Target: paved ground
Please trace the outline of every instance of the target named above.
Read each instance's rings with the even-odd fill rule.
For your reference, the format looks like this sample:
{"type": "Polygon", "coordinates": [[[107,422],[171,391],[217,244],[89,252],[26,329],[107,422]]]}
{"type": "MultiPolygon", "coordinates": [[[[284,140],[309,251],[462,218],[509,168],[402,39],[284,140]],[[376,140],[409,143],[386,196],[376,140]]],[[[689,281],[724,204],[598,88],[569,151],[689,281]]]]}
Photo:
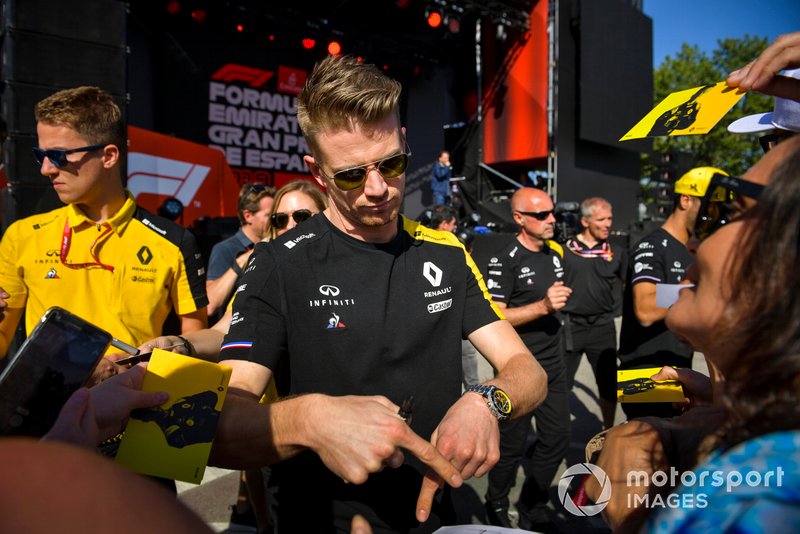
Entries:
{"type": "MultiPolygon", "coordinates": [[[[572,438],[566,459],[562,464],[551,488],[551,503],[558,503],[557,484],[563,471],[569,466],[584,461],[584,448],[589,439],[601,429],[596,389],[592,372],[588,363],[584,357],[576,376],[576,384],[571,396],[572,438]]],[[[235,502],[238,486],[238,473],[214,468],[208,468],[203,482],[200,486],[178,483],[179,498],[197,512],[217,532],[226,532],[230,513],[229,506],[235,502]]],[[[464,524],[485,524],[483,501],[487,483],[486,476],[470,480],[454,494],[460,522],[464,524]]],[[[562,531],[568,533],[604,533],[610,531],[599,517],[575,517],[564,510],[562,505],[552,505],[553,520],[562,531]]],[[[480,357],[479,374],[482,381],[491,376],[491,367],[480,357]]],[[[525,473],[520,469],[516,486],[512,489],[511,502],[515,502],[525,473]]],[[[707,372],[702,356],[695,354],[694,369],[707,372]]],[[[618,407],[616,421],[624,421],[624,415],[618,407]]]]}

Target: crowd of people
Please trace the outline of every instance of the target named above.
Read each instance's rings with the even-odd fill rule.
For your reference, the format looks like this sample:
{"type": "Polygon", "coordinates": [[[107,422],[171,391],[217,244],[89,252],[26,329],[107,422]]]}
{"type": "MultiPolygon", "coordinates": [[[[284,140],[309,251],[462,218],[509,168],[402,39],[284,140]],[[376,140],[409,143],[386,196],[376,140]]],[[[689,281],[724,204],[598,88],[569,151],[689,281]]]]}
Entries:
{"type": "MultiPolygon", "coordinates": [[[[29,333],[47,307],[58,305],[88,318],[122,341],[145,351],[156,347],[224,363],[234,370],[209,461],[213,465],[244,471],[236,516],[252,508],[259,532],[431,532],[456,520],[451,491],[470,477],[488,474],[487,521],[512,528],[509,497],[522,456],[529,453],[532,463],[516,504],[520,528],[554,532],[548,492],[570,441],[569,397],[579,360],[585,352],[594,372],[605,435],[593,461],[608,473],[614,492],[603,514],[611,528],[662,532],[708,530],[800,530],[797,455],[800,437],[797,279],[800,237],[800,112],[784,103],[800,103],[800,81],[780,72],[800,65],[799,33],[779,38],[751,64],[730,75],[728,84],[777,96],[763,158],[741,179],[712,167],[693,169],[675,183],[675,209],[662,226],[631,247],[631,260],[608,240],[613,219],[612,204],[598,196],[582,201],[579,234],[564,243],[554,242],[554,201],[541,188],[521,187],[509,203],[518,234],[479,267],[453,232],[457,221],[443,190],[425,225],[400,214],[410,153],[399,114],[400,85],[373,66],[349,57],[329,57],[316,64],[298,98],[297,117],[310,151],[304,158],[313,180],[294,182],[276,191],[259,184],[244,184],[239,196],[240,231],[214,249],[207,274],[192,233],[137,206],[121,183],[125,144],[123,117],[110,95],[91,87],[63,90],[37,104],[37,161],[66,207],[12,223],[0,243],[0,352],[6,352],[22,316],[29,333]],[[640,493],[667,492],[709,500],[706,507],[669,508],[653,514],[644,506],[628,506],[625,473],[635,469],[653,473],[675,465],[687,472],[784,472],[779,485],[636,487],[640,493]],[[623,309],[619,354],[622,369],[663,367],[652,379],[680,381],[688,399],[683,405],[624,405],[629,422],[614,426],[617,358],[614,318],[623,309]],[[659,283],[686,283],[673,307],[659,306],[656,295],[659,283]],[[469,346],[492,364],[494,376],[478,382],[469,346]],[[690,369],[692,350],[703,351],[711,374],[707,377],[690,369]],[[171,309],[180,317],[180,333],[161,331],[171,309]],[[526,451],[532,417],[537,441],[526,451]]],[[[86,503],[64,487],[77,478],[96,497],[94,522],[119,530],[208,531],[201,521],[155,485],[74,447],[91,448],[120,433],[131,410],[164,404],[167,394],[140,391],[145,364],[122,367],[111,348],[86,389],[79,389],[65,404],[53,428],[39,441],[3,437],[0,453],[16,459],[4,475],[4,487],[14,487],[15,498],[0,499],[0,531],[26,530],[55,515],[66,530],[86,530],[86,503]],[[151,513],[117,504],[131,487],[151,513]],[[19,506],[25,498],[45,508],[19,506]]],[[[451,174],[447,152],[438,161],[445,183],[451,174]]],[[[603,488],[589,477],[585,490],[597,499],[603,488]]]]}

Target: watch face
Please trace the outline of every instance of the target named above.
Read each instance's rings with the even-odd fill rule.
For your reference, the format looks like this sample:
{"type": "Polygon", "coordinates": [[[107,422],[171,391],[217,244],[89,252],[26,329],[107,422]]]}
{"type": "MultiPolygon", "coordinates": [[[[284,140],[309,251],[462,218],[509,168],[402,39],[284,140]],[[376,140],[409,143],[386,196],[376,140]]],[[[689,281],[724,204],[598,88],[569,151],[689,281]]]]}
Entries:
{"type": "Polygon", "coordinates": [[[512,411],[512,407],[510,399],[505,392],[499,389],[495,389],[493,395],[494,403],[497,408],[501,413],[505,415],[509,415],[512,411]]]}

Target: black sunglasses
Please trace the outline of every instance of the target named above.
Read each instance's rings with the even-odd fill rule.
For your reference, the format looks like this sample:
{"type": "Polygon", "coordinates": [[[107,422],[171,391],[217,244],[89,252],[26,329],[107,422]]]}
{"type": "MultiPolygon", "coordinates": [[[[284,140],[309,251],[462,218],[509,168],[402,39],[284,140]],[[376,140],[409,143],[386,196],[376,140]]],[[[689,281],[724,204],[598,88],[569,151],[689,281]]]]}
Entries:
{"type": "Polygon", "coordinates": [[[708,237],[721,227],[735,219],[742,212],[742,207],[736,200],[741,196],[757,200],[764,189],[763,185],[753,183],[738,177],[714,174],[702,201],[695,224],[694,235],[702,241],[708,237]]]}
{"type": "Polygon", "coordinates": [[[393,179],[402,175],[406,170],[411,153],[408,152],[395,155],[372,163],[335,172],[332,177],[328,177],[320,167],[320,172],[327,178],[332,179],[338,188],[343,191],[348,191],[353,190],[363,185],[371,168],[376,168],[384,179],[393,179]]]}
{"type": "Polygon", "coordinates": [[[67,150],[55,149],[45,150],[38,147],[33,147],[32,149],[36,163],[41,167],[44,163],[45,158],[49,159],[55,167],[60,169],[68,164],[67,155],[69,154],[81,152],[89,152],[102,149],[107,145],[102,144],[100,145],[94,145],[67,150]]]}
{"type": "Polygon", "coordinates": [[[293,212],[291,214],[281,212],[275,213],[271,215],[271,225],[277,229],[282,229],[288,226],[290,214],[294,221],[298,224],[312,217],[312,211],[305,209],[301,209],[293,212]]]}
{"type": "Polygon", "coordinates": [[[549,210],[545,211],[533,212],[520,211],[516,211],[523,215],[532,217],[539,221],[544,221],[550,217],[554,212],[554,210],[549,210]]]}

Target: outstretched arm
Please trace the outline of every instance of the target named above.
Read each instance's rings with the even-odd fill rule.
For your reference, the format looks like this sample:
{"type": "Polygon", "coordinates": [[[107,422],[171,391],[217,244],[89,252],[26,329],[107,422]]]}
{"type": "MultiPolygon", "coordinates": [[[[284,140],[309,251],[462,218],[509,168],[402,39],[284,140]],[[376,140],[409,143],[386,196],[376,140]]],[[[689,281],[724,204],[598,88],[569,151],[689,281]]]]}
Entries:
{"type": "MultiPolygon", "coordinates": [[[[229,360],[222,363],[234,367],[229,394],[224,405],[210,459],[210,464],[230,468],[250,468],[287,459],[305,450],[314,450],[331,471],[350,483],[364,483],[369,475],[386,467],[399,467],[404,461],[404,451],[408,451],[425,463],[437,477],[454,487],[460,486],[462,479],[457,470],[433,445],[414,433],[398,413],[400,408],[383,396],[353,396],[335,397],[318,394],[301,395],[269,404],[259,404],[258,400],[272,375],[269,369],[252,362],[229,360]]],[[[425,510],[430,510],[433,492],[423,504],[425,510]]]]}

